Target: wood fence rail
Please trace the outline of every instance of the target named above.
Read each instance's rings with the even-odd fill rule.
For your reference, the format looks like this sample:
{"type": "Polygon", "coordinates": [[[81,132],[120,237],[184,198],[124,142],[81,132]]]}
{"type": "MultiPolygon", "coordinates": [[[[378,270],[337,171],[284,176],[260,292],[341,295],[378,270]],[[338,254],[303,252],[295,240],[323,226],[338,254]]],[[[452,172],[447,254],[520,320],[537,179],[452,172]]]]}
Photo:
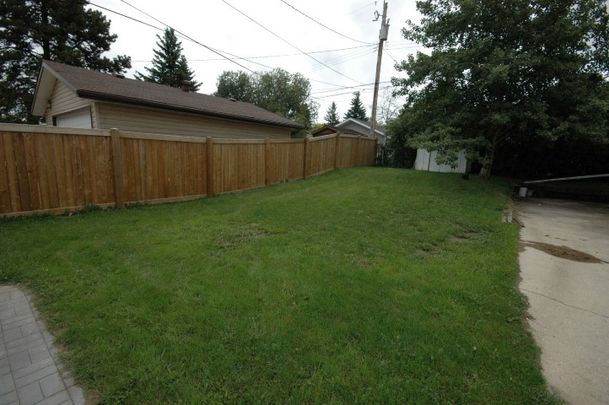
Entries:
{"type": "Polygon", "coordinates": [[[9,124],[0,124],[0,216],[26,215],[36,213],[60,213],[79,209],[89,205],[122,207],[126,204],[178,201],[264,186],[317,175],[340,168],[374,164],[377,144],[374,139],[339,134],[306,139],[265,139],[255,140],[221,139],[127,132],[116,130],[92,130],[9,124]]]}

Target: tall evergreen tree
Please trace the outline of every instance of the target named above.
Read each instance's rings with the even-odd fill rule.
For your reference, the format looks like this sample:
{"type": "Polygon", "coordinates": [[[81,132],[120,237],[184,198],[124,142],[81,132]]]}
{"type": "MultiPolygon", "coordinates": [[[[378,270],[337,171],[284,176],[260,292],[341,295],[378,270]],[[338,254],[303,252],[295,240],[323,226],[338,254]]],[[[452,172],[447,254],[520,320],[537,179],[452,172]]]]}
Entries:
{"type": "Polygon", "coordinates": [[[344,117],[345,119],[352,118],[363,120],[367,121],[368,119],[364,105],[360,98],[360,91],[352,93],[355,95],[351,101],[351,107],[347,112],[344,117]]]}
{"type": "Polygon", "coordinates": [[[87,0],[0,0],[0,121],[36,123],[38,119],[30,114],[30,110],[41,60],[47,59],[110,73],[119,73],[131,67],[130,57],[123,55],[112,58],[103,56],[117,37],[110,33],[110,23],[101,12],[85,8],[87,0]]]}
{"type": "Polygon", "coordinates": [[[189,67],[186,59],[183,53],[182,45],[172,28],[167,28],[164,32],[163,37],[157,36],[157,48],[153,50],[154,54],[152,62],[152,67],[145,67],[147,74],[137,72],[134,76],[138,79],[179,88],[185,88],[186,90],[196,92],[200,87],[202,83],[194,81],[194,73],[189,67]]]}
{"type": "Polygon", "coordinates": [[[324,118],[327,125],[334,126],[336,126],[340,121],[338,117],[336,102],[332,102],[332,103],[328,109],[325,118],[324,118]]]}

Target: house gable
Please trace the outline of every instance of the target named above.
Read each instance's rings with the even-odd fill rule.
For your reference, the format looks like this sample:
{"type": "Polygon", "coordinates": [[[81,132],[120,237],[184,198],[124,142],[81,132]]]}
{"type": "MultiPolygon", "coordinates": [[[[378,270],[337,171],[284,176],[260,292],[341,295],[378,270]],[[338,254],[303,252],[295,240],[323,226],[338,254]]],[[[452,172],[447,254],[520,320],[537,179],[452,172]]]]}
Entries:
{"type": "Polygon", "coordinates": [[[83,109],[88,107],[90,108],[92,104],[91,100],[80,97],[65,84],[60,80],[56,79],[54,83],[53,89],[48,100],[47,107],[44,114],[45,120],[48,125],[53,124],[53,117],[77,110],[83,109]]]}

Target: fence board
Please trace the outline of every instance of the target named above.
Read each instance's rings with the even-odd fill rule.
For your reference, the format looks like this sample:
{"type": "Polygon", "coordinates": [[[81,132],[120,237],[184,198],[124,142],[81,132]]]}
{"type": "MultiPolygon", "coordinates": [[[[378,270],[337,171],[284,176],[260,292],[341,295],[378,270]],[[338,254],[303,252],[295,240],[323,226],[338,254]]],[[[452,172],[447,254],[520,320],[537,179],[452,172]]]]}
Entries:
{"type": "Polygon", "coordinates": [[[338,168],[374,164],[376,140],[362,138],[331,135],[317,138],[265,140],[221,140],[154,134],[125,133],[117,131],[84,130],[0,124],[0,215],[17,215],[42,212],[59,212],[81,208],[89,204],[103,206],[122,205],[120,203],[177,201],[221,193],[258,187],[320,174],[338,168]]]}
{"type": "Polygon", "coordinates": [[[14,157],[13,138],[10,133],[2,133],[2,141],[4,148],[4,157],[0,157],[4,159],[4,166],[6,169],[7,183],[10,194],[10,209],[1,212],[17,212],[22,211],[21,206],[21,201],[19,192],[15,161],[14,157]]]}
{"type": "Polygon", "coordinates": [[[279,183],[302,178],[304,143],[301,139],[299,143],[291,142],[293,143],[279,142],[270,144],[269,155],[269,184],[279,183]]]}
{"type": "Polygon", "coordinates": [[[3,140],[3,135],[0,135],[0,159],[2,160],[2,164],[0,164],[0,211],[5,212],[12,210],[11,201],[11,194],[9,184],[9,179],[5,155],[5,148],[3,140]]]}
{"type": "Polygon", "coordinates": [[[261,187],[265,185],[265,163],[264,159],[265,149],[264,143],[249,143],[245,144],[225,143],[218,143],[214,142],[213,147],[213,175],[214,193],[220,193],[257,187],[261,187]]]}
{"type": "Polygon", "coordinates": [[[322,140],[310,143],[309,148],[310,153],[308,155],[309,160],[307,164],[308,168],[308,175],[317,175],[334,169],[335,153],[336,141],[334,136],[322,140]]]}

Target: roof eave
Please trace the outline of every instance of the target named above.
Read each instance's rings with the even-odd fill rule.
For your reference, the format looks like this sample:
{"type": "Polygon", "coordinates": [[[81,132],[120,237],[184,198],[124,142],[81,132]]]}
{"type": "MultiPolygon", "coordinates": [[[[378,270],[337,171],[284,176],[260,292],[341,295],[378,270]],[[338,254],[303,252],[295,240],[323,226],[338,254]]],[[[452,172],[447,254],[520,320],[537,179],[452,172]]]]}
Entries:
{"type": "MultiPolygon", "coordinates": [[[[363,123],[357,120],[352,118],[348,118],[348,119],[338,124],[337,127],[340,128],[340,126],[346,123],[351,122],[352,122],[368,130],[370,130],[370,126],[363,123]]],[[[375,132],[380,135],[385,136],[385,133],[377,128],[375,128],[375,132]]]]}
{"type": "Polygon", "coordinates": [[[224,114],[217,112],[209,112],[182,106],[176,106],[133,98],[80,89],[76,91],[78,96],[92,99],[100,101],[108,101],[119,102],[127,104],[151,107],[167,110],[191,113],[195,114],[215,117],[242,121],[258,123],[267,125],[284,127],[294,129],[302,129],[304,126],[295,122],[293,124],[281,123],[253,118],[244,117],[240,117],[228,114],[224,114]]]}

